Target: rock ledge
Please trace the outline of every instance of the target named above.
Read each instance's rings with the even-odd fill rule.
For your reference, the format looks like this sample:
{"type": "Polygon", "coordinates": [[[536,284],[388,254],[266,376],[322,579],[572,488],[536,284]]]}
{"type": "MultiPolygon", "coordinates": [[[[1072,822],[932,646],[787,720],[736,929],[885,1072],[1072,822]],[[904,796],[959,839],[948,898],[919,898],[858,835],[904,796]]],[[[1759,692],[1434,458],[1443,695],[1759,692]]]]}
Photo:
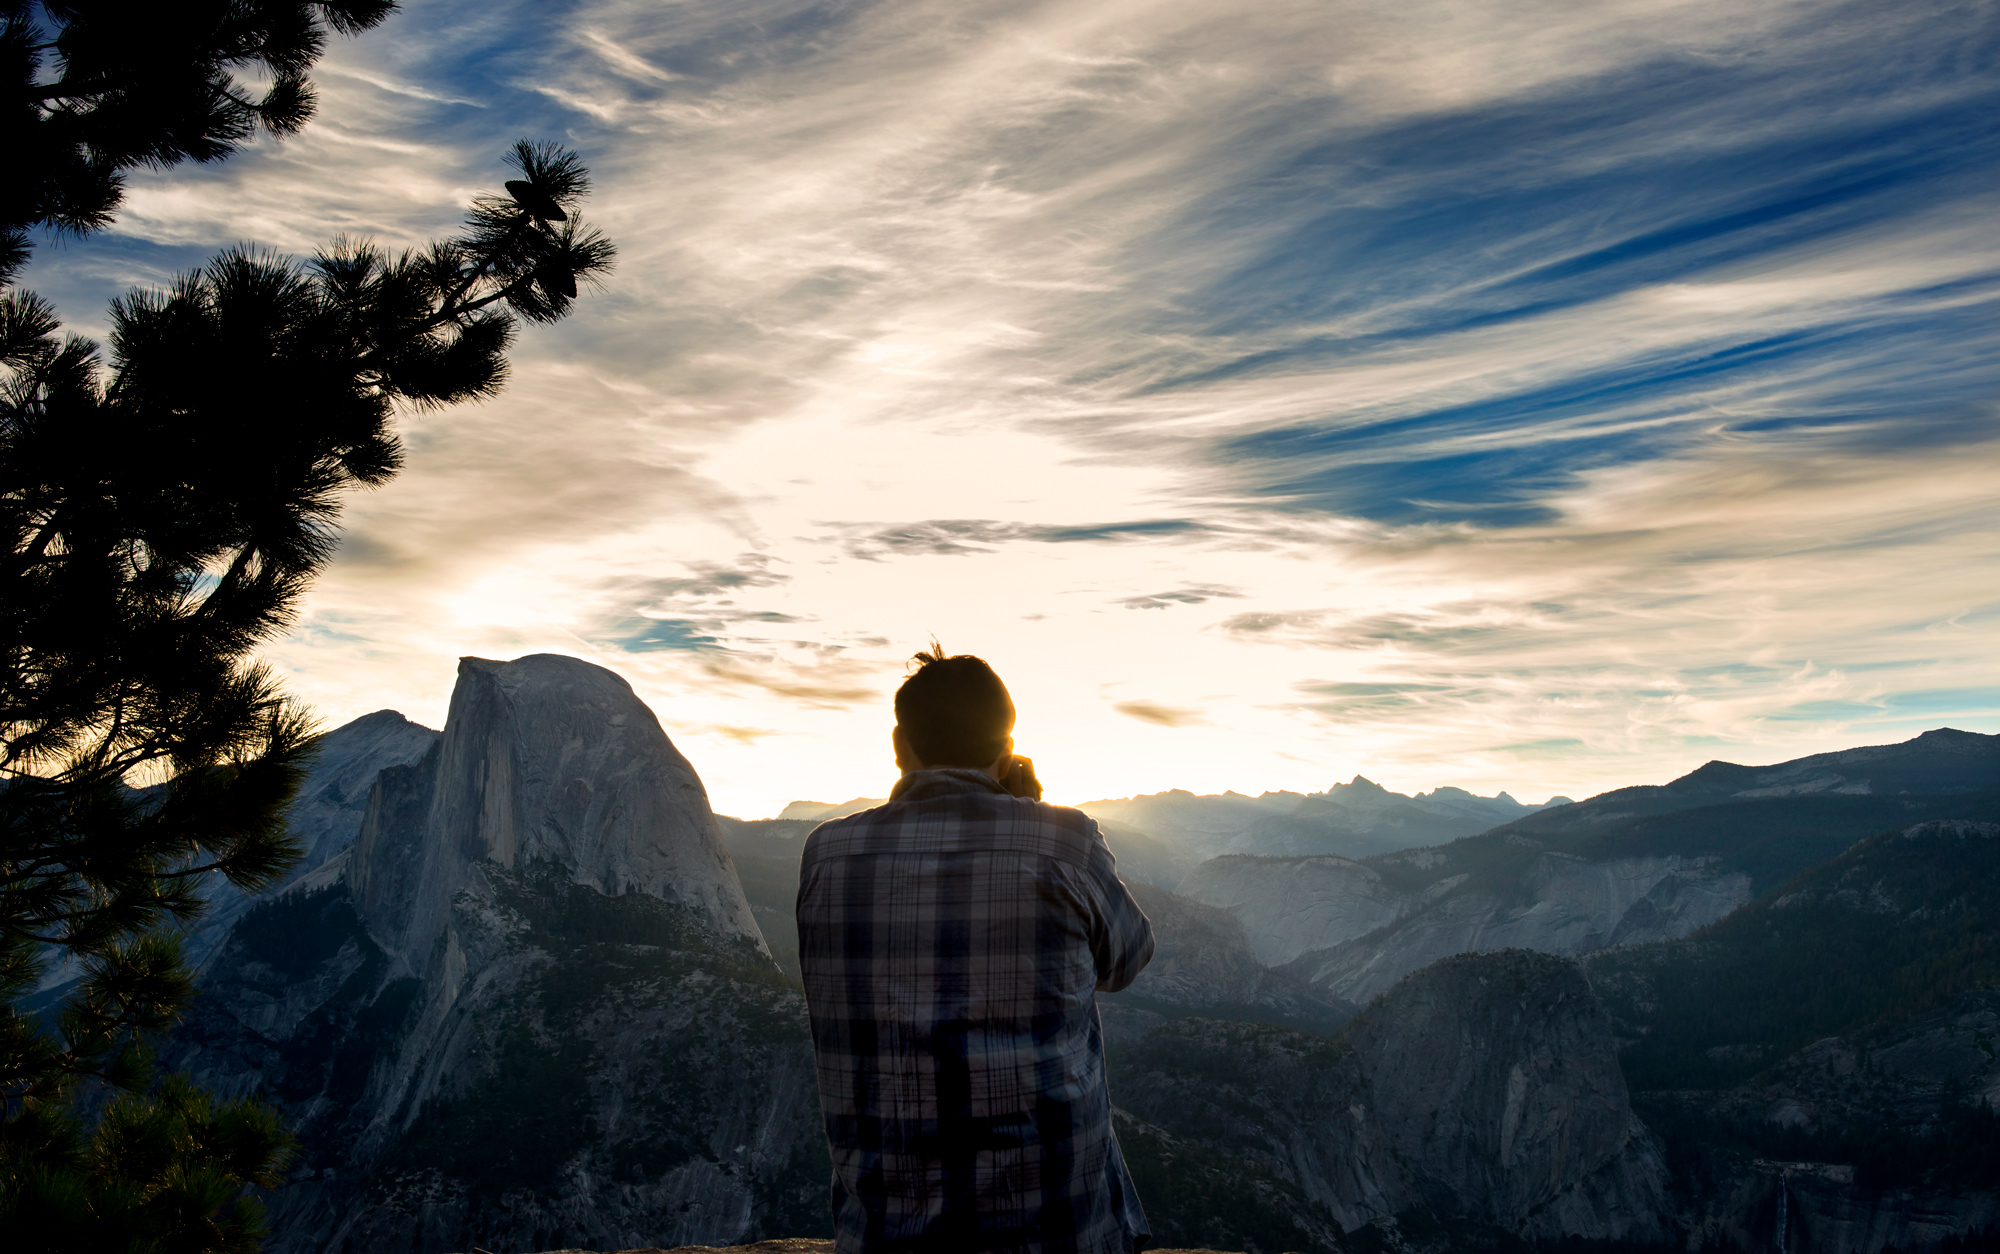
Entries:
{"type": "MultiPolygon", "coordinates": [[[[831,1240],[819,1239],[789,1238],[728,1247],[684,1246],[665,1249],[657,1247],[645,1247],[606,1253],[611,1254],[833,1254],[834,1244],[831,1240]]],[[[1186,1249],[1154,1249],[1149,1254],[1228,1254],[1222,1251],[1186,1249]]],[[[545,1254],[599,1254],[599,1252],[575,1249],[542,1252],[545,1254]]],[[[495,1254],[475,1246],[468,1254],[495,1254]]]]}

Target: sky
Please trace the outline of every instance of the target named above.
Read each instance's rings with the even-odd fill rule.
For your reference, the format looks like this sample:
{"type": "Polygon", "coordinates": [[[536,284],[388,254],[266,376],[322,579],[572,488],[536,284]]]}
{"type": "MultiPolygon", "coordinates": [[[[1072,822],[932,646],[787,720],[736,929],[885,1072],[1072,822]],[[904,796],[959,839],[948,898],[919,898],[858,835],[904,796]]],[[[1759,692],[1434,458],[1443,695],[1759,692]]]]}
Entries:
{"type": "Polygon", "coordinates": [[[329,726],[383,707],[441,726],[458,657],[564,652],[617,670],[652,707],[725,814],[769,816],[791,799],[885,794],[892,690],[929,638],[992,661],[1020,707],[1017,741],[1059,802],[1163,790],[1320,790],[1359,774],[1405,792],[1448,784],[1532,801],[1672,778],[1713,758],[1757,764],[1949,727],[2000,732],[2000,15],[1991,4],[1559,0],[1101,0],[803,3],[781,0],[410,0],[381,27],[328,45],[314,123],[221,163],[139,176],[112,232],[42,246],[27,278],[87,334],[126,287],[162,284],[238,241],[304,256],[342,232],[405,246],[448,233],[521,136],[580,151],[596,181],[585,215],[619,244],[617,269],[561,326],[525,329],[499,399],[402,417],[408,468],[348,506],[343,544],[293,633],[264,652],[329,726]]]}

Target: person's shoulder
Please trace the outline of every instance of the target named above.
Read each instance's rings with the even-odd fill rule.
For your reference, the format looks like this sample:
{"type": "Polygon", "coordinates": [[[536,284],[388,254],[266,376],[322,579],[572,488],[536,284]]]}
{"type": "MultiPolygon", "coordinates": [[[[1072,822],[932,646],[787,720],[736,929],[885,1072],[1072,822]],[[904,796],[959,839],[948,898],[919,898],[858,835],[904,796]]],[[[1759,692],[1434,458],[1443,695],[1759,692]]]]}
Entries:
{"type": "Polygon", "coordinates": [[[894,801],[822,822],[808,833],[802,849],[802,856],[809,858],[816,852],[878,829],[887,821],[892,821],[887,813],[897,807],[894,801]]]}
{"type": "Polygon", "coordinates": [[[801,856],[805,862],[842,855],[959,846],[966,841],[991,849],[997,844],[1014,850],[1081,865],[1093,863],[1104,845],[1095,820],[1080,810],[998,792],[959,792],[899,800],[820,824],[808,836],[801,856]]]}
{"type": "Polygon", "coordinates": [[[1098,829],[1096,820],[1081,810],[1039,801],[1017,798],[1033,808],[1032,812],[1037,820],[1063,831],[1074,833],[1087,840],[1096,835],[1098,829]]]}
{"type": "Polygon", "coordinates": [[[1080,810],[1002,792],[960,793],[951,799],[961,802],[965,812],[1005,817],[1014,820],[1053,825],[1068,830],[1094,830],[1095,820],[1080,810]]]}
{"type": "Polygon", "coordinates": [[[1095,820],[1080,810],[1031,799],[1002,795],[981,798],[1000,828],[1041,846],[1041,852],[1064,861],[1088,864],[1103,843],[1095,820]]]}

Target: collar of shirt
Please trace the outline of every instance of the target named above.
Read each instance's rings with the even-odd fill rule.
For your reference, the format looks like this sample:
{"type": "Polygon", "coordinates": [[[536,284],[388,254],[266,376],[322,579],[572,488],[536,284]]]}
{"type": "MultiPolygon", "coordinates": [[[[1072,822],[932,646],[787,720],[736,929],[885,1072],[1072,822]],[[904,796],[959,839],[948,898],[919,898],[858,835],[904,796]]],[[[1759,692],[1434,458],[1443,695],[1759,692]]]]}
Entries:
{"type": "Polygon", "coordinates": [[[970,768],[937,768],[912,771],[903,774],[890,793],[889,801],[918,800],[955,794],[985,792],[1005,795],[1007,790],[983,771],[970,768]]]}

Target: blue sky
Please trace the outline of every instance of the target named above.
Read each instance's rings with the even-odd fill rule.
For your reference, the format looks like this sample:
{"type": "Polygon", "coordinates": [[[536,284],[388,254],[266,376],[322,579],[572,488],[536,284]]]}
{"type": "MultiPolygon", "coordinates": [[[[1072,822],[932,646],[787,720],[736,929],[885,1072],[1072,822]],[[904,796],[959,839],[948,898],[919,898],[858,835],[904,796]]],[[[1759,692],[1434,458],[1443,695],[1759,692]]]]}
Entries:
{"type": "Polygon", "coordinates": [[[1404,789],[1454,784],[1533,798],[1668,778],[1713,757],[1756,763],[1948,726],[2000,731],[1996,342],[2000,342],[2000,16],[1982,4],[1464,3],[471,3],[417,0],[376,31],[331,46],[313,126],[219,166],[142,178],[115,233],[43,251],[29,279],[86,331],[125,284],[158,282],[240,239],[299,253],[342,231],[410,243],[447,230],[519,135],[576,146],[598,177],[591,214],[622,246],[618,272],[569,324],[524,335],[509,393],[480,408],[408,417],[409,471],[352,506],[347,544],[296,635],[270,652],[330,721],[389,706],[435,722],[458,654],[578,653],[631,677],[731,812],[883,791],[888,693],[928,634],[996,661],[1023,706],[1022,742],[1062,800],[1169,788],[1321,788],[1359,772],[1404,789]]]}

